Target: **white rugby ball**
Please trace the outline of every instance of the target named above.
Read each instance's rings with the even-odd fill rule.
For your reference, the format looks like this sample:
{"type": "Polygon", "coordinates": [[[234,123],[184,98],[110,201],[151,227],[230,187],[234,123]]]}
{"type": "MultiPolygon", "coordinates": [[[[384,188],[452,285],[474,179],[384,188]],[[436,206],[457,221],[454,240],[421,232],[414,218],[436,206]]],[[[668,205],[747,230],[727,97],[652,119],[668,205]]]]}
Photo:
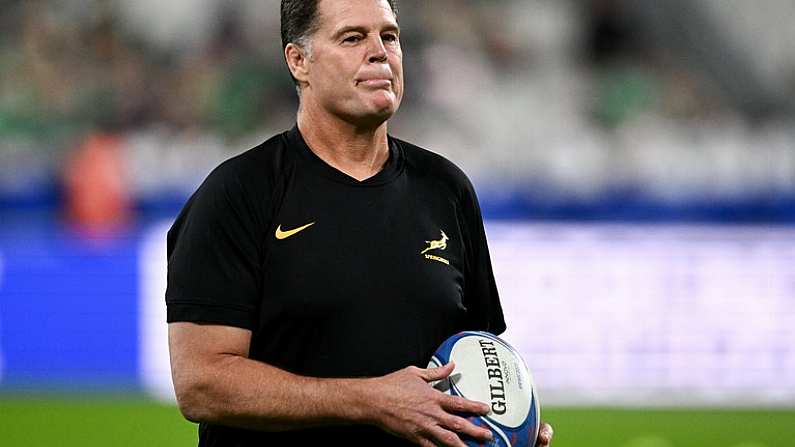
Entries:
{"type": "Polygon", "coordinates": [[[443,392],[471,400],[487,403],[492,409],[486,416],[472,415],[463,415],[475,424],[491,430],[493,434],[493,441],[485,444],[463,434],[458,434],[466,444],[472,447],[485,445],[495,447],[535,446],[540,423],[540,409],[532,376],[524,361],[515,349],[498,337],[487,332],[469,331],[459,333],[447,339],[435,352],[428,366],[433,367],[441,366],[453,361],[456,368],[449,377],[436,383],[435,387],[443,392]]]}

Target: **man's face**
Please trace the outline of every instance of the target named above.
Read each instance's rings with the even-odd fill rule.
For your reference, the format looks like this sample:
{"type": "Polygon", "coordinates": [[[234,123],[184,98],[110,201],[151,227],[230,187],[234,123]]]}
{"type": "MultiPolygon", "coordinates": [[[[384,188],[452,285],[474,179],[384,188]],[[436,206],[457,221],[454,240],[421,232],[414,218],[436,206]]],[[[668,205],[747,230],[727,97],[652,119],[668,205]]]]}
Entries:
{"type": "Polygon", "coordinates": [[[330,113],[354,124],[382,124],[398,110],[403,93],[402,53],[399,38],[399,30],[394,13],[386,0],[320,0],[318,7],[319,28],[311,38],[311,53],[308,63],[307,85],[302,93],[304,99],[313,101],[330,113]]]}

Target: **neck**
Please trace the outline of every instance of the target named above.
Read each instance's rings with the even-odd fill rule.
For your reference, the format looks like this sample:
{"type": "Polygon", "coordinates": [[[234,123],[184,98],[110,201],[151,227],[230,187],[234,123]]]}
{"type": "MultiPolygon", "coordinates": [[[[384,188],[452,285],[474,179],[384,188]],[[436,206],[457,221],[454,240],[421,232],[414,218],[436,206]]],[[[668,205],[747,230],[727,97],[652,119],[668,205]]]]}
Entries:
{"type": "Polygon", "coordinates": [[[389,156],[386,121],[376,126],[357,126],[330,114],[319,108],[309,107],[302,104],[297,114],[297,125],[305,141],[311,150],[326,163],[355,179],[362,181],[375,175],[382,169],[389,156]]]}

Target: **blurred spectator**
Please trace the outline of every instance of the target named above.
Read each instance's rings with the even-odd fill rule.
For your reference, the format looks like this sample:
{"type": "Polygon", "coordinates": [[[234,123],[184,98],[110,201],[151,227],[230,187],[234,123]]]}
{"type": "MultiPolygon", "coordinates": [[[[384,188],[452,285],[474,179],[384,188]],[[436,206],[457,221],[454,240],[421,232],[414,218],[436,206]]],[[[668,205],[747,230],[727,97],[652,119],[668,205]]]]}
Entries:
{"type": "Polygon", "coordinates": [[[125,171],[122,161],[121,153],[122,139],[111,134],[95,133],[88,136],[69,158],[65,166],[64,175],[67,214],[70,222],[80,231],[92,235],[109,234],[121,228],[128,221],[131,204],[125,171]]]}

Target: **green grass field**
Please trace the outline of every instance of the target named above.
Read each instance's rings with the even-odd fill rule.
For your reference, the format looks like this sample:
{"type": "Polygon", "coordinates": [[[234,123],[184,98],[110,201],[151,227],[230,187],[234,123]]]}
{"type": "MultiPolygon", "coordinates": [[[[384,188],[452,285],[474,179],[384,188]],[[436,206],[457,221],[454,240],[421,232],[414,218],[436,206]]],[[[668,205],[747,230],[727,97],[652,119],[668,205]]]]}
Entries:
{"type": "MultiPolygon", "coordinates": [[[[544,419],[552,423],[556,430],[553,447],[795,447],[795,410],[694,410],[578,409],[544,408],[544,419]]],[[[176,408],[139,398],[129,397],[53,398],[0,396],[0,447],[29,446],[79,446],[84,447],[103,446],[192,446],[196,444],[196,427],[183,419],[176,408]]]]}

